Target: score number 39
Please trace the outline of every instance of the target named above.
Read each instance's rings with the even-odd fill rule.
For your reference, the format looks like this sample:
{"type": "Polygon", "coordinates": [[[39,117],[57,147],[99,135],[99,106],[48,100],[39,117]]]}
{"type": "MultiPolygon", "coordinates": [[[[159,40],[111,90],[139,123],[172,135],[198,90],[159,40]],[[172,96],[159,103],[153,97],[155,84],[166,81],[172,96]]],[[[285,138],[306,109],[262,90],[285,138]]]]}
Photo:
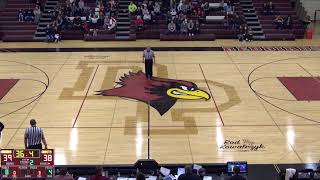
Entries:
{"type": "Polygon", "coordinates": [[[4,154],[3,156],[4,162],[11,161],[12,161],[12,155],[10,154],[4,154]]]}

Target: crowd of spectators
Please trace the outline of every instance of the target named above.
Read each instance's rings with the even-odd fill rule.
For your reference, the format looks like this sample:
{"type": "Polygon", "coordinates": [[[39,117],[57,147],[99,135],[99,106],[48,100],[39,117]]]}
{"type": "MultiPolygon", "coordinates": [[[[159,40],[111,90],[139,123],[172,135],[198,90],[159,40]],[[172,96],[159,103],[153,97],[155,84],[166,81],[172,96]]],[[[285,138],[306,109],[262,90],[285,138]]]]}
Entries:
{"type": "MultiPolygon", "coordinates": [[[[281,17],[283,16],[278,15],[274,20],[274,24],[276,24],[276,29],[280,30],[281,29],[291,29],[292,27],[292,20],[291,16],[287,16],[286,18],[281,17]]],[[[263,14],[266,15],[274,15],[275,13],[275,7],[274,3],[270,0],[267,1],[269,2],[265,2],[263,5],[263,14]]],[[[295,1],[290,1],[291,2],[291,6],[293,9],[295,5],[295,1]]]]}
{"type": "Polygon", "coordinates": [[[206,1],[202,1],[198,0],[194,1],[188,0],[180,0],[179,2],[175,3],[171,3],[170,10],[167,14],[168,27],[167,34],[186,34],[190,36],[193,36],[200,33],[200,25],[204,23],[206,15],[208,15],[210,9],[209,8],[209,3],[206,1]]]}
{"type": "Polygon", "coordinates": [[[21,9],[19,10],[17,15],[19,23],[20,22],[33,22],[37,24],[38,24],[42,13],[41,8],[41,6],[37,5],[36,5],[34,9],[29,8],[25,10],[21,9]]]}
{"type": "Polygon", "coordinates": [[[163,6],[162,6],[164,2],[160,1],[152,0],[148,0],[150,1],[144,0],[146,1],[133,1],[129,4],[128,9],[128,11],[132,17],[133,17],[135,26],[138,31],[144,30],[145,29],[145,25],[152,24],[157,24],[160,17],[164,15],[162,9],[163,11],[163,6]]]}
{"type": "MultiPolygon", "coordinates": [[[[205,168],[195,169],[194,170],[191,166],[187,165],[184,169],[184,173],[180,174],[177,179],[178,180],[202,180],[206,178],[207,177],[213,177],[208,174],[207,173],[205,168]]],[[[96,167],[94,175],[93,175],[89,177],[88,176],[82,177],[91,180],[102,180],[115,179],[120,177],[119,171],[117,177],[113,176],[108,176],[106,172],[107,171],[104,171],[102,167],[98,166],[99,167],[96,167]]],[[[225,177],[223,173],[222,172],[219,179],[238,180],[246,180],[247,178],[240,173],[240,168],[236,165],[233,169],[233,173],[225,177]]],[[[57,180],[72,180],[78,178],[73,176],[75,175],[69,173],[66,168],[62,168],[57,170],[57,175],[52,179],[57,180]]],[[[137,169],[135,175],[130,173],[129,178],[133,178],[137,180],[147,180],[146,175],[141,172],[140,173],[140,169],[137,169]]],[[[152,175],[155,176],[159,179],[171,179],[171,177],[169,176],[163,177],[160,171],[152,175]]]]}
{"type": "MultiPolygon", "coordinates": [[[[117,21],[114,17],[116,15],[117,7],[115,0],[106,0],[96,1],[96,7],[92,7],[86,6],[85,0],[66,0],[65,5],[63,6],[59,6],[53,13],[53,23],[47,27],[47,33],[48,41],[52,41],[53,33],[51,32],[56,32],[56,34],[60,34],[62,30],[63,31],[72,31],[70,30],[80,31],[89,36],[97,36],[99,29],[104,30],[102,29],[112,32],[115,30],[116,25],[117,21]]],[[[53,41],[58,41],[54,37],[53,41]]],[[[61,37],[57,35],[57,37],[61,37]]]]}
{"type": "Polygon", "coordinates": [[[177,3],[173,2],[170,7],[171,8],[168,14],[168,27],[167,34],[187,34],[192,37],[195,34],[199,34],[201,30],[200,29],[201,24],[205,24],[206,16],[210,15],[210,11],[217,11],[225,15],[225,24],[226,29],[235,29],[240,24],[238,16],[234,13],[235,9],[235,4],[238,0],[229,0],[227,1],[221,0],[219,4],[218,8],[210,8],[210,3],[206,0],[181,0],[177,3]]]}

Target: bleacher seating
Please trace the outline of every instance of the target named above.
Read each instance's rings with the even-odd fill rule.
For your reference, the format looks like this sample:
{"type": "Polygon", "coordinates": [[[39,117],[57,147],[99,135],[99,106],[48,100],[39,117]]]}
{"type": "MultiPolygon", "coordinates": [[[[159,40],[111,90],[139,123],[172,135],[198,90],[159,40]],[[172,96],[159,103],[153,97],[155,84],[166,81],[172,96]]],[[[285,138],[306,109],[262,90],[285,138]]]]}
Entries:
{"type": "Polygon", "coordinates": [[[0,13],[0,38],[4,41],[33,41],[33,37],[37,26],[35,23],[31,22],[18,22],[18,20],[17,15],[19,10],[21,9],[25,10],[29,8],[33,9],[36,5],[28,3],[28,1],[24,0],[8,0],[8,3],[4,10],[0,13]]]}
{"type": "Polygon", "coordinates": [[[253,0],[253,3],[255,8],[261,24],[267,40],[293,40],[297,38],[303,38],[304,36],[305,29],[302,22],[299,20],[294,9],[293,10],[291,6],[289,0],[274,0],[273,3],[275,7],[275,11],[274,15],[264,15],[263,12],[263,3],[267,1],[265,0],[253,0]],[[275,19],[278,15],[282,16],[284,18],[289,15],[292,17],[292,29],[286,29],[280,30],[276,29],[275,19]]]}
{"type": "MultiPolygon", "coordinates": [[[[275,15],[264,15],[262,12],[263,3],[267,0],[253,0],[253,4],[262,27],[264,33],[267,40],[293,40],[297,38],[304,38],[305,28],[302,22],[298,18],[295,11],[291,6],[289,0],[274,0],[275,10],[275,15]],[[287,29],[277,30],[274,20],[278,14],[284,17],[284,18],[289,15],[292,17],[292,29],[287,29]]],[[[157,23],[146,25],[143,31],[136,31],[134,25],[133,16],[131,22],[130,40],[140,39],[181,40],[204,40],[204,38],[209,38],[206,40],[221,39],[233,39],[237,38],[237,30],[233,29],[226,29],[223,24],[223,22],[204,22],[200,27],[200,34],[193,37],[164,35],[167,29],[167,19],[163,16],[161,16],[157,23]]],[[[17,12],[21,9],[34,8],[35,4],[30,4],[23,0],[8,0],[8,3],[6,7],[0,14],[0,36],[3,41],[34,41],[33,37],[36,29],[36,24],[29,22],[18,22],[17,17],[17,12]]],[[[98,36],[94,37],[89,37],[80,31],[66,30],[60,33],[63,40],[86,40],[90,41],[97,40],[114,40],[115,34],[114,32],[110,33],[99,27],[98,36]]],[[[223,16],[226,14],[218,10],[211,9],[208,15],[212,17],[217,16],[223,16]]],[[[240,16],[243,15],[242,7],[237,2],[235,8],[235,13],[240,16]]],[[[93,8],[96,6],[95,1],[91,0],[86,2],[86,6],[93,8]]],[[[208,0],[209,3],[217,3],[221,0],[208,0]]],[[[61,6],[64,6],[65,2],[64,0],[60,0],[61,6]]],[[[197,17],[188,17],[194,19],[197,17]]]]}

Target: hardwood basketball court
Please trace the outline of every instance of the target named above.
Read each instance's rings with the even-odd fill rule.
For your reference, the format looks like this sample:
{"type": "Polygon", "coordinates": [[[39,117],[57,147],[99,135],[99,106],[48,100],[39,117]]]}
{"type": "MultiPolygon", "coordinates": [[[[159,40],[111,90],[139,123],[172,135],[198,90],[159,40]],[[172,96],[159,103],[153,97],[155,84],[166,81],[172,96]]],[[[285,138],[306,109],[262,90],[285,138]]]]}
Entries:
{"type": "MultiPolygon", "coordinates": [[[[320,51],[161,51],[156,52],[155,76],[167,79],[191,82],[210,96],[209,101],[204,98],[190,99],[178,99],[174,105],[161,115],[157,109],[140,100],[125,97],[96,95],[98,91],[122,87],[117,83],[125,74],[129,76],[144,69],[140,51],[116,52],[71,52],[1,53],[0,60],[0,118],[6,127],[1,138],[1,148],[23,148],[23,139],[24,129],[29,126],[29,120],[34,117],[44,130],[49,147],[55,149],[55,161],[57,165],[98,164],[133,164],[137,159],[148,158],[148,149],[150,158],[156,159],[160,163],[220,163],[228,161],[243,160],[253,163],[307,163],[318,162],[320,158],[320,136],[318,132],[320,123],[319,100],[320,78],[320,51]]],[[[160,43],[153,46],[159,47],[164,45],[160,43]]]]}

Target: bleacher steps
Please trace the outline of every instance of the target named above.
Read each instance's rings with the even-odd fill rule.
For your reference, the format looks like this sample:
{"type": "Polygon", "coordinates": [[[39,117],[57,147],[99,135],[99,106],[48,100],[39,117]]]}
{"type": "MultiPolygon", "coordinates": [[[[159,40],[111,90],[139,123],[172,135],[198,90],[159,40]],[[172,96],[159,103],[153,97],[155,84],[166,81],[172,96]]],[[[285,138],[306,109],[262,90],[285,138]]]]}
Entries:
{"type": "Polygon", "coordinates": [[[242,7],[243,13],[244,16],[247,24],[251,29],[253,34],[253,39],[257,40],[261,40],[265,39],[265,36],[261,25],[258,17],[254,8],[252,0],[240,0],[240,6],[242,7]]]}
{"type": "Polygon", "coordinates": [[[131,1],[125,0],[119,0],[119,6],[117,18],[117,24],[115,38],[117,40],[130,40],[130,33],[131,18],[129,13],[128,12],[128,7],[131,1]]]}
{"type": "Polygon", "coordinates": [[[39,22],[35,33],[33,38],[36,40],[45,40],[46,38],[46,28],[48,24],[52,23],[53,12],[58,4],[58,0],[47,0],[44,6],[44,10],[40,19],[40,22],[39,22]]]}

